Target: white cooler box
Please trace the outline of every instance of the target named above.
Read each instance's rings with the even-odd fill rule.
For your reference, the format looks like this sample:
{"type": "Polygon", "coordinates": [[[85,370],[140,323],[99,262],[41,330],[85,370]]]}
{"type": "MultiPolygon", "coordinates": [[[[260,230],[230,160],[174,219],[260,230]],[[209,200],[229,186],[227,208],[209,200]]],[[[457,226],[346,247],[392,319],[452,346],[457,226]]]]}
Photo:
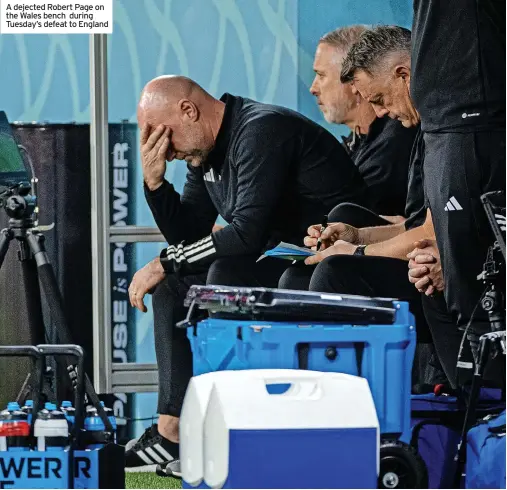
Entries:
{"type": "Polygon", "coordinates": [[[346,374],[297,370],[244,370],[214,372],[192,378],[184,401],[180,423],[180,453],[184,488],[376,488],[379,468],[379,424],[372,396],[366,379],[346,374]]]}

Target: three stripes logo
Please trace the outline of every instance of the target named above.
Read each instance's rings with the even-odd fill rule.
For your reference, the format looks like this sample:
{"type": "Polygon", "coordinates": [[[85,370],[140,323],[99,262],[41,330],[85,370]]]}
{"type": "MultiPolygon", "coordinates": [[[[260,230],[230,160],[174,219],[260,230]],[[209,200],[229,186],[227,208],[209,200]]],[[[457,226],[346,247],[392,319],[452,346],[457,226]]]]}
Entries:
{"type": "Polygon", "coordinates": [[[181,243],[177,246],[171,245],[166,249],[166,256],[168,260],[174,260],[177,264],[186,261],[192,263],[214,254],[217,253],[211,235],[208,236],[208,237],[186,246],[181,243]]]}
{"type": "Polygon", "coordinates": [[[500,214],[496,214],[495,212],[495,216],[494,214],[497,223],[500,228],[501,231],[505,232],[506,230],[506,217],[500,214]]]}
{"type": "Polygon", "coordinates": [[[174,458],[158,443],[151,447],[147,447],[143,449],[136,451],[136,453],[142,461],[143,460],[147,465],[158,464],[172,461],[174,458]]]}
{"type": "Polygon", "coordinates": [[[445,207],[444,208],[445,211],[460,211],[464,209],[462,207],[453,195],[448,201],[445,207]]]}
{"type": "Polygon", "coordinates": [[[221,175],[216,172],[215,171],[213,168],[210,168],[210,170],[204,174],[204,180],[210,182],[214,182],[221,181],[222,179],[221,175]]]}

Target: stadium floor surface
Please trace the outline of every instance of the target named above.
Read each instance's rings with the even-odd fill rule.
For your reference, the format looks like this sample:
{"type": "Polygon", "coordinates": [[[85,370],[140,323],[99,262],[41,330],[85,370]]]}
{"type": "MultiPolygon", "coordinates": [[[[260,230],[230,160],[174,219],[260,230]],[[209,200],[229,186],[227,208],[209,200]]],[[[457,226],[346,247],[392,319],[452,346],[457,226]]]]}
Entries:
{"type": "Polygon", "coordinates": [[[181,480],[169,477],[160,477],[152,473],[126,473],[126,484],[125,488],[130,489],[181,489],[182,485],[181,480]]]}

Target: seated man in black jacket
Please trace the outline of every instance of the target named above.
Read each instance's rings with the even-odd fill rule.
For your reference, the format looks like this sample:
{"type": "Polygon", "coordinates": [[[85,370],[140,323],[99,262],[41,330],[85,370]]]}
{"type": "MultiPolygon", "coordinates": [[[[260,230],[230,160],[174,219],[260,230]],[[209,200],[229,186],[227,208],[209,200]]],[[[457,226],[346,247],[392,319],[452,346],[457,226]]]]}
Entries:
{"type": "MultiPolygon", "coordinates": [[[[405,205],[407,194],[409,161],[415,137],[418,131],[418,126],[406,128],[393,119],[384,116],[385,112],[362,98],[352,83],[341,83],[340,77],[343,61],[351,47],[367,29],[360,24],[336,29],[326,34],[320,39],[316,52],[313,67],[316,75],[309,91],[316,97],[319,107],[328,123],[347,125],[351,132],[344,140],[344,146],[359,170],[368,187],[371,210],[381,215],[396,216],[405,216],[405,205]]],[[[353,213],[351,219],[339,214],[331,213],[330,220],[341,221],[345,219],[356,226],[388,224],[371,213],[363,213],[359,210],[348,209],[348,213],[353,213]],[[358,221],[358,216],[365,216],[369,221],[358,221]]]]}
{"type": "MultiPolygon", "coordinates": [[[[411,157],[406,208],[407,220],[403,223],[380,226],[351,225],[351,223],[331,223],[322,235],[322,245],[319,253],[307,259],[306,265],[300,264],[288,268],[280,280],[279,288],[371,296],[395,297],[408,301],[416,319],[418,343],[431,345],[434,331],[440,340],[449,324],[446,320],[445,306],[439,298],[421,297],[420,293],[411,285],[407,277],[407,254],[414,249],[414,242],[428,238],[434,238],[434,232],[425,207],[423,184],[423,155],[422,136],[418,130],[411,157]]],[[[388,111],[382,99],[371,98],[377,113],[390,116],[390,120],[402,128],[419,128],[419,117],[409,96],[411,31],[395,26],[382,26],[364,32],[345,58],[343,65],[344,83],[351,83],[350,72],[359,52],[373,64],[385,67],[382,72],[388,111]]],[[[309,228],[305,243],[308,247],[315,247],[320,236],[320,224],[309,228]]],[[[446,372],[452,378],[454,360],[445,338],[437,347],[449,353],[451,360],[445,364],[446,372]]],[[[419,352],[430,353],[430,348],[419,345],[419,352]]],[[[420,373],[415,372],[414,381],[420,383],[420,373]]],[[[418,354],[417,361],[422,358],[418,354]]]]}
{"type": "Polygon", "coordinates": [[[141,127],[141,151],[146,197],[157,224],[170,245],[159,256],[135,274],[129,289],[131,304],[146,312],[143,297],[156,286],[153,298],[155,343],[159,372],[158,431],[155,425],[127,452],[127,467],[136,468],[179,457],[178,424],[183,399],[192,371],[192,354],[185,330],[175,329],[175,324],[185,318],[184,298],[191,284],[209,284],[275,287],[286,266],[285,261],[270,259],[256,262],[262,252],[283,240],[302,244],[308,226],[320,220],[328,211],[341,202],[363,203],[366,187],[356,168],[341,145],[328,131],[294,111],[226,94],[218,101],[188,78],[164,76],[151,81],[143,91],[138,110],[138,120],[141,127]],[[185,160],[188,165],[187,181],[181,196],[165,179],[166,162],[174,159],[185,160]],[[222,216],[229,225],[210,234],[218,215],[222,216]]]}

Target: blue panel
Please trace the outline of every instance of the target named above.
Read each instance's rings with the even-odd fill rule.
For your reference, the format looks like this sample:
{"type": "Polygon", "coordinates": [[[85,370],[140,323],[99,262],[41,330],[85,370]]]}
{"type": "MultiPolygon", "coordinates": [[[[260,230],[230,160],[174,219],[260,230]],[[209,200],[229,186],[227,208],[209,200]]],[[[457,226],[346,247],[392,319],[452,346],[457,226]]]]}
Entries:
{"type": "MultiPolygon", "coordinates": [[[[297,429],[275,430],[230,430],[228,473],[228,477],[222,488],[345,488],[377,488],[377,435],[375,429],[359,428],[319,429],[307,430],[297,429]]],[[[192,487],[184,481],[183,488],[210,488],[204,481],[197,487],[192,487]]]]}
{"type": "Polygon", "coordinates": [[[231,430],[229,446],[229,471],[228,478],[223,488],[314,488],[376,488],[377,478],[377,434],[375,429],[357,428],[345,429],[319,429],[307,430],[297,429],[275,430],[231,430]]]}
{"type": "Polygon", "coordinates": [[[100,488],[99,485],[99,451],[88,451],[80,450],[74,452],[75,488],[92,489],[100,488]]]}
{"type": "Polygon", "coordinates": [[[21,453],[11,452],[0,452],[0,486],[3,488],[29,488],[33,489],[44,488],[68,488],[69,484],[69,467],[68,463],[70,454],[66,451],[55,451],[50,454],[46,452],[33,451],[21,453]]]}
{"type": "MultiPolygon", "coordinates": [[[[35,489],[42,488],[69,488],[69,451],[30,451],[21,453],[9,451],[0,453],[0,488],[31,488],[35,489]]],[[[100,451],[88,451],[80,450],[74,452],[73,464],[75,477],[74,482],[74,488],[99,488],[99,459],[100,451]]],[[[117,465],[113,465],[109,471],[117,470],[117,465]]],[[[109,481],[115,481],[109,474],[109,481]]]]}

